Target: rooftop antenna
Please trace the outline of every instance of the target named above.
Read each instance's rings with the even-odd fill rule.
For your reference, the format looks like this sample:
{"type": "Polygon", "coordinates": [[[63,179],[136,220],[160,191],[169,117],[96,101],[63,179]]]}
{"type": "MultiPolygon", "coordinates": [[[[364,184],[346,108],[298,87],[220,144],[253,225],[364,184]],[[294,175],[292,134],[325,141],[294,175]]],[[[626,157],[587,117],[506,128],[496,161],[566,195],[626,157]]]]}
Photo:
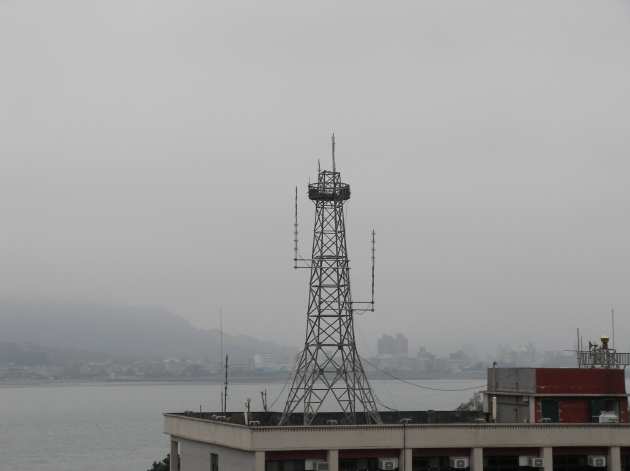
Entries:
{"type": "Polygon", "coordinates": [[[615,313],[614,306],[611,306],[611,331],[612,329],[611,335],[612,345],[612,349],[615,349],[615,313]]]}
{"type": "Polygon", "coordinates": [[[224,353],[223,332],[223,315],[222,306],[220,306],[219,309],[220,337],[220,350],[219,365],[221,366],[222,361],[224,353]]]}
{"type": "Polygon", "coordinates": [[[224,390],[222,396],[223,402],[222,407],[222,411],[224,414],[227,413],[227,406],[228,384],[228,355],[226,355],[225,358],[225,369],[224,390]]]}
{"type": "Polygon", "coordinates": [[[580,330],[578,326],[577,331],[577,340],[576,349],[577,355],[578,367],[581,368],[581,353],[580,355],[581,349],[580,334],[580,330]]]}
{"type": "Polygon", "coordinates": [[[371,311],[374,312],[374,304],[375,282],[375,231],[373,228],[372,233],[372,253],[371,260],[372,264],[371,269],[371,311]]]}
{"type": "Polygon", "coordinates": [[[577,350],[580,351],[582,346],[581,344],[580,329],[578,326],[577,331],[577,350]]]}
{"type": "Polygon", "coordinates": [[[295,194],[294,217],[294,269],[298,268],[297,264],[298,262],[298,189],[296,185],[295,190],[295,194]]]}
{"type": "Polygon", "coordinates": [[[332,136],[332,169],[333,173],[336,172],[335,152],[335,135],[333,131],[332,136]]]}
{"type": "Polygon", "coordinates": [[[263,409],[264,413],[268,412],[267,394],[267,390],[265,389],[264,391],[260,391],[263,409]]]}
{"type": "Polygon", "coordinates": [[[372,229],[371,238],[371,297],[370,301],[353,301],[350,303],[352,308],[353,313],[357,314],[361,314],[367,312],[375,312],[375,244],[375,231],[376,230],[372,229]],[[355,305],[362,305],[365,307],[358,308],[354,308],[355,305]]]}

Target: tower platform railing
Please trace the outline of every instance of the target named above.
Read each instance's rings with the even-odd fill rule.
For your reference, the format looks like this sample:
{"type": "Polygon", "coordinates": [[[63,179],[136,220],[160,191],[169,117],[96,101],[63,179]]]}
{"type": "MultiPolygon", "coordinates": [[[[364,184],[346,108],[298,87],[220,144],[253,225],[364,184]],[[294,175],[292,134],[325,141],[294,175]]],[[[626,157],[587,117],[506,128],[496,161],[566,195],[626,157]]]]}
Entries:
{"type": "Polygon", "coordinates": [[[350,185],[345,183],[338,183],[334,185],[329,183],[323,184],[319,182],[308,185],[308,193],[309,199],[317,201],[344,201],[350,199],[350,185]]]}

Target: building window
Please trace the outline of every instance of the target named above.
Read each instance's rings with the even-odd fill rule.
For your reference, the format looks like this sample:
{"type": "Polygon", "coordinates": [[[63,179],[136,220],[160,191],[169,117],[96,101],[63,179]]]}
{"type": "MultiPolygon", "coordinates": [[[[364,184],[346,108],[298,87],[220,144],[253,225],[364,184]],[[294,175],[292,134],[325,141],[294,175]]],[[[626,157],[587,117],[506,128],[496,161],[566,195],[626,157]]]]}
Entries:
{"type": "MultiPolygon", "coordinates": [[[[553,471],[586,471],[594,469],[598,469],[594,468],[588,467],[587,459],[587,455],[557,455],[553,454],[553,471]]],[[[599,468],[600,469],[606,469],[604,468],[599,468]]]]}
{"type": "Polygon", "coordinates": [[[600,422],[600,415],[605,414],[612,414],[619,418],[619,402],[617,399],[607,398],[596,398],[591,400],[590,406],[591,412],[591,422],[600,422]]]}
{"type": "Polygon", "coordinates": [[[305,467],[305,460],[274,460],[272,461],[267,461],[265,469],[267,471],[304,471],[305,467]]]}
{"type": "Polygon", "coordinates": [[[559,423],[559,405],[557,400],[553,399],[542,399],[541,402],[541,407],[542,417],[541,421],[545,423],[559,423]]]}
{"type": "Polygon", "coordinates": [[[518,470],[519,468],[518,456],[504,456],[501,455],[497,456],[484,456],[484,471],[511,471],[518,470]]]}
{"type": "MultiPolygon", "coordinates": [[[[449,456],[419,456],[421,457],[414,456],[412,461],[413,465],[412,469],[415,471],[452,471],[449,462],[449,456]]],[[[371,470],[373,468],[367,468],[371,470]]]]}
{"type": "Polygon", "coordinates": [[[219,459],[218,454],[214,453],[210,453],[210,471],[219,471],[219,459]]]}

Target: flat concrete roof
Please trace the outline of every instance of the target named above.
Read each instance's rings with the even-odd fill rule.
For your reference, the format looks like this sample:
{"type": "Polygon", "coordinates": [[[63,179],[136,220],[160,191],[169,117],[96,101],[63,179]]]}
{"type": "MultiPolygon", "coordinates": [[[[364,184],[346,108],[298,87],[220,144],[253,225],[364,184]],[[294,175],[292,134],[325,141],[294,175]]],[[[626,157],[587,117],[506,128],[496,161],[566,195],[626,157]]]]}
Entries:
{"type": "MultiPolygon", "coordinates": [[[[452,410],[446,411],[427,410],[423,411],[379,411],[383,424],[397,425],[403,422],[421,424],[477,423],[488,421],[488,414],[480,411],[466,411],[452,410]]],[[[190,417],[198,419],[222,422],[238,425],[245,425],[245,412],[208,412],[186,411],[177,413],[171,413],[166,415],[190,417]]],[[[252,411],[248,415],[248,422],[256,421],[262,426],[277,427],[283,413],[275,412],[252,411]]],[[[339,412],[320,412],[315,418],[312,425],[329,425],[333,424],[344,425],[344,415],[339,412]]],[[[297,426],[303,426],[303,413],[294,413],[286,425],[297,426]]],[[[357,413],[357,425],[365,425],[370,423],[364,413],[357,413]]]]}

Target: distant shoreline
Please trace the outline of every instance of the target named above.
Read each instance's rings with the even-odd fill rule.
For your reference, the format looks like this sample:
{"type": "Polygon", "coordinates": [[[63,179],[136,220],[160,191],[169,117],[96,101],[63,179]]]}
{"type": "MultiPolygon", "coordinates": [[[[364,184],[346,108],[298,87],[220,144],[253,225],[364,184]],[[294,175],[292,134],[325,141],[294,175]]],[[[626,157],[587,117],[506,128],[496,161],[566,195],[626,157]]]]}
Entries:
{"type": "MultiPolygon", "coordinates": [[[[50,386],[77,385],[145,385],[149,384],[164,385],[187,384],[214,385],[223,383],[223,379],[216,377],[202,378],[177,378],[115,379],[98,378],[92,379],[81,379],[27,380],[0,380],[0,387],[50,386]]],[[[480,374],[469,374],[471,375],[441,376],[395,375],[402,379],[409,381],[455,381],[476,380],[485,381],[487,376],[480,374]]],[[[288,379],[288,375],[271,375],[267,376],[237,376],[229,378],[230,384],[271,383],[285,383],[288,379]]],[[[371,375],[367,379],[377,381],[388,380],[395,381],[397,380],[386,375],[371,375]]]]}

